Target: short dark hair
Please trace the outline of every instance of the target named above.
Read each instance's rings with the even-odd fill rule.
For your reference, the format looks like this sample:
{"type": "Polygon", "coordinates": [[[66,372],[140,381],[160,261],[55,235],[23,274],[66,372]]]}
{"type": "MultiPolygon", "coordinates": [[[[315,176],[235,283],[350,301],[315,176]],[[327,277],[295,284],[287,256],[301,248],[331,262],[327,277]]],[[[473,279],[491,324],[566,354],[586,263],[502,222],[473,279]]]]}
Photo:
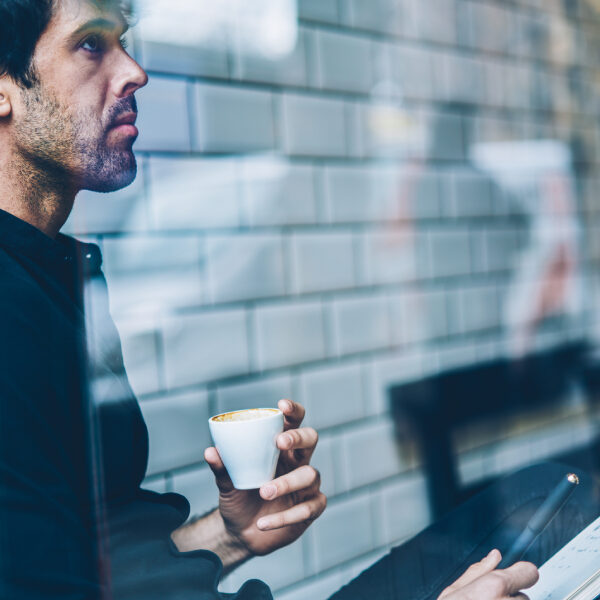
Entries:
{"type": "Polygon", "coordinates": [[[32,62],[35,47],[38,40],[47,26],[52,15],[53,5],[53,0],[0,0],[0,75],[8,75],[17,83],[24,87],[31,87],[36,80],[32,62]]]}
{"type": "MultiPolygon", "coordinates": [[[[53,13],[54,4],[58,0],[0,0],[0,76],[8,75],[19,85],[26,88],[32,87],[37,80],[33,60],[35,47],[40,37],[48,25],[53,13]]],[[[96,3],[114,5],[120,9],[123,14],[128,20],[131,16],[131,6],[129,0],[91,0],[96,3]]]]}

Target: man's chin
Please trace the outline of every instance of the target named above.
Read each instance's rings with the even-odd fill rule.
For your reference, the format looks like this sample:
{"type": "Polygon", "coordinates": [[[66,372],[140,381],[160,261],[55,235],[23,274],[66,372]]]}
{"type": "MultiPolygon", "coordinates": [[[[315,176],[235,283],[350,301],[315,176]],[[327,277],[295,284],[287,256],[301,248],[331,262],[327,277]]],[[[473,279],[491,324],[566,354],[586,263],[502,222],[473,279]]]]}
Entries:
{"type": "Polygon", "coordinates": [[[113,192],[128,186],[134,181],[137,173],[137,165],[133,153],[127,153],[127,156],[123,156],[119,161],[110,161],[110,164],[105,165],[95,173],[91,174],[88,173],[81,185],[81,189],[104,193],[113,192]]]}

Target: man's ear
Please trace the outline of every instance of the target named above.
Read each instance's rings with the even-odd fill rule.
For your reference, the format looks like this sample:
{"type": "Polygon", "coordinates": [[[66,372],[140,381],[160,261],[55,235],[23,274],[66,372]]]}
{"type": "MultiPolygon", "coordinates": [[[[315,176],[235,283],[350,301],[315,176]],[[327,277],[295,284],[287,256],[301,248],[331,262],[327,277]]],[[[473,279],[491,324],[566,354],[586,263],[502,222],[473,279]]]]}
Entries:
{"type": "Polygon", "coordinates": [[[10,86],[6,84],[8,84],[6,76],[2,76],[4,77],[0,77],[0,119],[10,116],[12,109],[11,101],[10,96],[10,86]]]}

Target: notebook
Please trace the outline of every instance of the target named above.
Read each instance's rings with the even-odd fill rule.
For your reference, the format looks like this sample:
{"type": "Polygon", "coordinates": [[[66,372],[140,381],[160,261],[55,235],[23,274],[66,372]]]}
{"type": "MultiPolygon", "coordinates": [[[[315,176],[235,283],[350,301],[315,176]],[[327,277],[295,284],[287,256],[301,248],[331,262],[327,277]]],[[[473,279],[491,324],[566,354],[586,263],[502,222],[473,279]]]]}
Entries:
{"type": "Polygon", "coordinates": [[[595,600],[600,594],[600,517],[581,532],[539,568],[540,577],[538,582],[531,588],[524,591],[531,600],[595,600]]]}

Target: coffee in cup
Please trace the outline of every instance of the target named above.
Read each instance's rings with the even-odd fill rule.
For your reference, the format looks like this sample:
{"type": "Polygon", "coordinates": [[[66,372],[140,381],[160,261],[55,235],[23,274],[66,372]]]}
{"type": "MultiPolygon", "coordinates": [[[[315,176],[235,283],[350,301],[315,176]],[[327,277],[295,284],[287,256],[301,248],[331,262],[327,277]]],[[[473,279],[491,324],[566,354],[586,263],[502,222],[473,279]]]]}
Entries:
{"type": "Polygon", "coordinates": [[[276,445],[276,438],[283,430],[283,413],[277,408],[254,408],[215,415],[209,419],[209,427],[215,445],[234,485],[238,489],[254,489],[273,479],[279,455],[279,450],[276,445]]]}

